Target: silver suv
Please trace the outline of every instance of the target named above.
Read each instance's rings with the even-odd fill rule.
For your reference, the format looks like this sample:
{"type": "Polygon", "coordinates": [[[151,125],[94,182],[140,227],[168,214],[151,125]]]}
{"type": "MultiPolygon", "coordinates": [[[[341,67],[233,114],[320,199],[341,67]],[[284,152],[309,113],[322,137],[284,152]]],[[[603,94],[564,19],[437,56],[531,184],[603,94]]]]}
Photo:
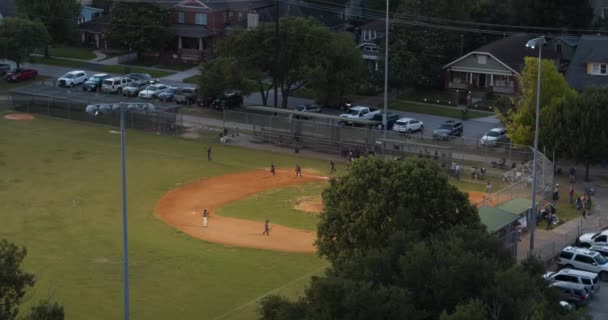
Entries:
{"type": "Polygon", "coordinates": [[[586,304],[589,300],[590,295],[588,289],[583,285],[570,282],[558,281],[551,284],[550,287],[558,289],[560,291],[562,299],[575,304],[579,306],[586,304]]]}
{"type": "Polygon", "coordinates": [[[600,290],[599,279],[598,275],[596,273],[585,271],[565,268],[555,272],[548,272],[543,275],[543,278],[551,283],[558,281],[570,282],[583,285],[588,289],[590,293],[596,293],[600,290]]]}
{"type": "Polygon", "coordinates": [[[608,281],[608,261],[600,253],[583,248],[579,248],[568,246],[563,249],[557,259],[557,264],[561,267],[578,269],[587,271],[597,273],[602,281],[608,281]]]}

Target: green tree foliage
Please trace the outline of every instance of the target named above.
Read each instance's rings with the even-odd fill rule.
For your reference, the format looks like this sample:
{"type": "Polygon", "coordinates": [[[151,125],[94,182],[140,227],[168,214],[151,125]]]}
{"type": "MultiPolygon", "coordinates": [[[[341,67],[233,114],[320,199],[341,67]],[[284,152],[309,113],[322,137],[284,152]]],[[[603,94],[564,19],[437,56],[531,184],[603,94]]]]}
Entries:
{"type": "Polygon", "coordinates": [[[22,263],[27,253],[26,249],[17,247],[17,246],[3,239],[0,242],[0,319],[5,319],[10,320],[16,318],[19,304],[23,302],[27,289],[33,286],[35,282],[34,275],[27,273],[22,270],[22,263]]]}
{"type": "Polygon", "coordinates": [[[540,134],[550,147],[565,156],[585,165],[585,179],[589,180],[589,171],[590,165],[598,163],[608,158],[608,129],[603,121],[608,118],[608,88],[588,88],[577,96],[569,96],[546,108],[541,111],[542,125],[540,134]]]}
{"type": "Polygon", "coordinates": [[[439,319],[444,320],[475,319],[526,319],[529,315],[536,319],[562,319],[556,308],[557,299],[542,278],[538,262],[531,260],[518,265],[496,237],[487,233],[485,227],[481,225],[476,209],[468,201],[466,195],[449,184],[446,176],[433,161],[422,159],[408,159],[404,161],[386,161],[373,157],[355,161],[349,175],[332,180],[323,195],[325,207],[318,229],[317,245],[320,254],[332,264],[323,276],[313,278],[303,297],[293,302],[278,296],[269,296],[262,301],[261,319],[379,319],[439,319]]]}
{"type": "Polygon", "coordinates": [[[549,0],[509,0],[509,13],[508,24],[512,24],[524,26],[534,26],[575,29],[583,29],[589,27],[592,21],[593,15],[593,11],[590,1],[549,0]]]}
{"type": "Polygon", "coordinates": [[[21,18],[5,18],[0,26],[0,57],[15,61],[18,68],[25,57],[28,57],[31,52],[35,49],[44,47],[49,43],[50,37],[44,25],[39,21],[33,21],[21,18]]]}
{"type": "MultiPolygon", "coordinates": [[[[19,16],[27,18],[31,20],[40,20],[46,28],[51,38],[51,43],[66,43],[75,38],[77,30],[77,21],[80,11],[80,2],[72,0],[16,0],[15,3],[19,16]]],[[[45,47],[45,54],[48,58],[48,47],[45,47]]]]}
{"type": "Polygon", "coordinates": [[[148,52],[157,52],[166,48],[173,35],[169,28],[170,23],[168,10],[164,9],[153,3],[115,1],[112,6],[112,21],[110,27],[111,39],[121,46],[137,52],[139,60],[142,54],[148,52]]]}
{"type": "Polygon", "coordinates": [[[29,314],[23,320],[63,320],[65,315],[63,307],[55,302],[51,302],[47,300],[42,300],[39,304],[32,307],[29,314]]]}
{"type": "MultiPolygon", "coordinates": [[[[519,85],[520,89],[516,101],[514,109],[510,109],[505,113],[498,112],[498,116],[506,126],[509,132],[509,136],[514,143],[528,145],[532,145],[534,141],[535,119],[537,84],[537,78],[538,58],[525,57],[525,66],[519,78],[519,85]]],[[[542,60],[541,69],[540,109],[542,114],[544,108],[550,108],[560,101],[576,96],[576,91],[569,86],[562,75],[558,72],[554,63],[548,60],[542,60]]],[[[550,146],[553,142],[546,138],[540,140],[541,144],[550,146]]]]}
{"type": "Polygon", "coordinates": [[[251,85],[246,79],[243,71],[240,67],[237,60],[231,57],[220,57],[202,65],[201,72],[202,76],[201,76],[199,85],[201,89],[202,94],[207,97],[214,97],[221,96],[225,91],[232,90],[238,90],[244,95],[251,93],[251,85]]]}
{"type": "Polygon", "coordinates": [[[314,90],[316,96],[316,100],[323,105],[336,105],[344,101],[349,94],[353,94],[357,84],[365,77],[366,69],[360,53],[350,35],[346,33],[334,33],[325,48],[324,56],[320,63],[312,69],[307,86],[314,90]]]}

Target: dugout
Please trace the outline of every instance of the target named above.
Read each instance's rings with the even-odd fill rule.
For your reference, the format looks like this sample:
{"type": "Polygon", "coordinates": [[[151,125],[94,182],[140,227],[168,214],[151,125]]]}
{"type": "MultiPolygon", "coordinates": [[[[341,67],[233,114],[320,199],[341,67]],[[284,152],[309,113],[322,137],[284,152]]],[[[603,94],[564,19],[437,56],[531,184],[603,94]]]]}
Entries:
{"type": "Polygon", "coordinates": [[[532,206],[532,201],[529,199],[518,197],[504,203],[497,207],[497,208],[507,212],[509,212],[518,216],[523,229],[527,229],[527,214],[532,206]]]}
{"type": "Polygon", "coordinates": [[[519,236],[515,227],[516,222],[520,219],[519,215],[498,208],[483,206],[478,209],[481,222],[485,225],[488,231],[502,241],[506,248],[511,252],[514,257],[517,255],[517,245],[519,236]]]}
{"type": "MultiPolygon", "coordinates": [[[[95,92],[95,93],[83,91],[79,88],[61,88],[37,84],[29,86],[21,87],[10,90],[12,108],[18,111],[76,120],[96,122],[119,127],[119,113],[113,114],[101,115],[94,117],[85,112],[86,105],[94,104],[113,104],[135,102],[146,102],[133,97],[126,97],[95,92]]],[[[153,132],[176,132],[182,126],[177,113],[179,109],[178,105],[154,101],[155,112],[146,112],[135,110],[127,113],[126,123],[128,127],[153,132]]]]}
{"type": "Polygon", "coordinates": [[[414,157],[425,158],[433,160],[444,170],[449,171],[451,167],[452,159],[452,151],[450,147],[441,146],[405,140],[387,139],[378,139],[376,142],[376,152],[395,159],[403,159],[407,157],[414,157]]]}

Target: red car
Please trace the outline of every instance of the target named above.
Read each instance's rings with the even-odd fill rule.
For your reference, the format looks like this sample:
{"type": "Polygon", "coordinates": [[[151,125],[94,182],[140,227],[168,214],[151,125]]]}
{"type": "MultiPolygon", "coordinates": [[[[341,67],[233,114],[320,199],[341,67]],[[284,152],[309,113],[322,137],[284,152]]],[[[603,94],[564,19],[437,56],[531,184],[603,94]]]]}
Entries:
{"type": "Polygon", "coordinates": [[[7,81],[14,82],[32,79],[35,79],[38,74],[38,71],[31,69],[16,69],[6,74],[5,79],[7,81]]]}

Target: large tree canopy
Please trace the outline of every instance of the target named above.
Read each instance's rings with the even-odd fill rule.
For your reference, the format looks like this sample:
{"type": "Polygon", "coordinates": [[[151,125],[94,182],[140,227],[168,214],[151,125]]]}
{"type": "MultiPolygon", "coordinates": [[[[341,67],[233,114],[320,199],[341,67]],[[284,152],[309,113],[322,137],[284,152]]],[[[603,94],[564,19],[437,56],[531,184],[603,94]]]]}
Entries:
{"type": "MultiPolygon", "coordinates": [[[[65,43],[71,41],[76,34],[77,28],[77,20],[80,10],[80,5],[79,1],[71,0],[15,0],[18,14],[23,17],[33,20],[39,20],[44,24],[50,35],[52,43],[65,43]]],[[[46,54],[48,55],[48,49],[46,54]]]]}
{"type": "MultiPolygon", "coordinates": [[[[515,109],[510,109],[505,113],[498,112],[499,117],[506,126],[509,132],[509,136],[514,143],[526,145],[532,145],[534,141],[535,120],[537,92],[538,58],[527,57],[525,60],[525,66],[519,78],[519,85],[520,89],[515,102],[515,109]]],[[[541,115],[544,108],[550,107],[563,100],[576,96],[576,91],[569,86],[562,75],[558,71],[554,63],[548,60],[542,60],[541,67],[541,78],[540,105],[541,115]]],[[[551,146],[552,140],[544,138],[540,140],[541,144],[551,146]]],[[[542,138],[548,136],[539,136],[542,138]]],[[[543,119],[543,127],[545,122],[543,119]]]]}
{"type": "Polygon", "coordinates": [[[279,296],[268,296],[262,303],[261,315],[263,319],[283,320],[307,319],[409,319],[473,320],[482,319],[523,319],[532,314],[538,319],[559,319],[557,300],[541,276],[542,270],[534,259],[518,266],[496,237],[487,233],[481,224],[476,209],[468,201],[466,195],[448,183],[447,177],[433,161],[422,159],[408,159],[404,161],[385,161],[374,157],[355,161],[348,176],[333,179],[323,195],[325,208],[318,229],[318,246],[320,254],[332,264],[323,276],[313,278],[303,297],[293,303],[279,296]]]}
{"type": "Polygon", "coordinates": [[[14,60],[18,68],[22,61],[32,53],[34,49],[43,48],[49,43],[50,39],[49,35],[43,24],[39,21],[33,21],[21,18],[5,18],[0,25],[0,57],[5,59],[14,60]]]}
{"type": "Polygon", "coordinates": [[[541,116],[543,124],[539,133],[551,148],[560,154],[585,165],[585,179],[589,180],[589,168],[591,164],[596,164],[608,159],[608,129],[604,121],[608,118],[608,88],[588,88],[581,94],[577,96],[569,96],[541,110],[541,116]]]}
{"type": "Polygon", "coordinates": [[[111,40],[123,47],[128,48],[138,53],[138,59],[141,58],[141,53],[152,52],[157,52],[163,49],[167,46],[169,40],[173,35],[169,28],[170,23],[169,18],[169,11],[160,7],[156,4],[152,3],[134,2],[123,2],[115,1],[112,6],[112,20],[110,28],[111,40]]]}

